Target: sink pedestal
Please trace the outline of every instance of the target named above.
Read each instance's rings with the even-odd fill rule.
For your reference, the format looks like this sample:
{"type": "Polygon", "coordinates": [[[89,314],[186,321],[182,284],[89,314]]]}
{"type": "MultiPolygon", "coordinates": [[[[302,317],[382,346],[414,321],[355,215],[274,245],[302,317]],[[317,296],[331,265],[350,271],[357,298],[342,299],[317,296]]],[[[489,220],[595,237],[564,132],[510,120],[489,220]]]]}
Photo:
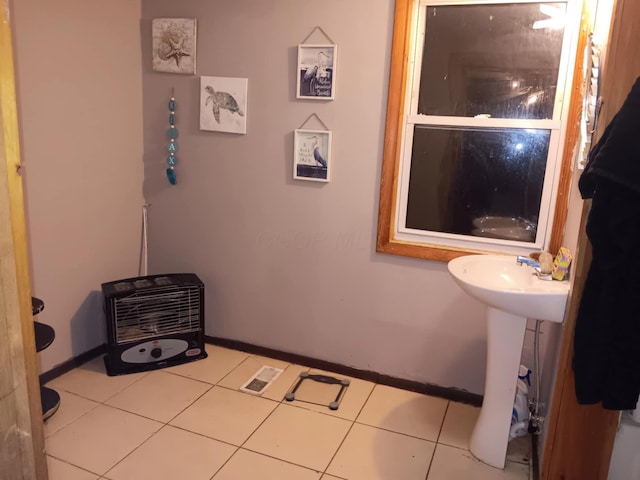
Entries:
{"type": "Polygon", "coordinates": [[[488,343],[487,348],[487,362],[483,404],[476,424],[470,439],[470,451],[481,461],[497,468],[504,468],[513,408],[527,319],[487,306],[488,343]]]}
{"type": "Polygon", "coordinates": [[[562,323],[569,291],[569,282],[546,281],[539,278],[532,267],[518,264],[516,256],[500,255],[469,255],[455,258],[448,263],[448,269],[455,281],[466,293],[487,306],[488,342],[486,376],[483,406],[470,440],[470,450],[481,461],[498,468],[504,468],[511,421],[527,318],[562,323]]]}

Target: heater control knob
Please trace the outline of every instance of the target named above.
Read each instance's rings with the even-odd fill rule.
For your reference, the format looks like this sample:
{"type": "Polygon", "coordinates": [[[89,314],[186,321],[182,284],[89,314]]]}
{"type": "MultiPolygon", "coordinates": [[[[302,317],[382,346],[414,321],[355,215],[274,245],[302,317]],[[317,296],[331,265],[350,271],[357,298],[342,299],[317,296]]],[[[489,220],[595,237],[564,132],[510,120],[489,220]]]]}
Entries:
{"type": "Polygon", "coordinates": [[[154,358],[156,359],[159,358],[162,354],[162,349],[159,347],[155,347],[150,351],[150,355],[154,358]]]}

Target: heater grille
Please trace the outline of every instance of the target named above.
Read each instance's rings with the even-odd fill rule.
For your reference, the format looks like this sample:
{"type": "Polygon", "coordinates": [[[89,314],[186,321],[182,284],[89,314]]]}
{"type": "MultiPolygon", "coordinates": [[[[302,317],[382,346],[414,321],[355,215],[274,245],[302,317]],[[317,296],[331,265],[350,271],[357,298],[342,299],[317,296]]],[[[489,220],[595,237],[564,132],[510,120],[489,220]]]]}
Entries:
{"type": "Polygon", "coordinates": [[[153,288],[134,292],[129,295],[114,299],[115,338],[118,344],[126,343],[164,335],[193,332],[200,330],[199,288],[195,286],[180,287],[173,285],[157,288],[153,288]]]}

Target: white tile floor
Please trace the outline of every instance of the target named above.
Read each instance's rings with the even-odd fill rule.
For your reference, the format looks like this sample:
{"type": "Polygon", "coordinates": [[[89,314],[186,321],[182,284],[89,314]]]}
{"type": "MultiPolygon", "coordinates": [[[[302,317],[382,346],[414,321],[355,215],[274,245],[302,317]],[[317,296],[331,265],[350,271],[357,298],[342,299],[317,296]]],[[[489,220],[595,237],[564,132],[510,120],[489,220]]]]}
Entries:
{"type": "MultiPolygon", "coordinates": [[[[282,401],[284,395],[306,367],[208,345],[209,358],[163,370],[115,377],[107,377],[100,357],[48,383],[63,397],[60,409],[45,425],[50,480],[377,480],[528,480],[530,471],[521,449],[511,455],[504,471],[481,464],[468,451],[468,439],[478,413],[477,408],[352,378],[338,411],[310,403],[282,401]],[[284,369],[283,374],[260,397],[241,392],[237,389],[264,364],[284,369]]],[[[311,399],[322,396],[322,383],[304,382],[297,398],[311,399]]]]}

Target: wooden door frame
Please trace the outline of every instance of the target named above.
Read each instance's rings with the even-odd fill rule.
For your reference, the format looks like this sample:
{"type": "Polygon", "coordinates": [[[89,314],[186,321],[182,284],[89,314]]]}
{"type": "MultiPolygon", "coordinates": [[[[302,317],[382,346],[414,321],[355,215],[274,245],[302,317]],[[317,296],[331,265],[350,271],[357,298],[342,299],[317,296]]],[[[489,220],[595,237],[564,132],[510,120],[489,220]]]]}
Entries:
{"type": "Polygon", "coordinates": [[[13,51],[8,0],[0,0],[0,132],[0,238],[0,330],[0,352],[8,365],[3,365],[0,399],[0,435],[3,440],[0,449],[0,472],[12,480],[44,480],[48,477],[44,446],[44,437],[34,333],[34,324],[31,309],[30,283],[27,256],[27,242],[22,185],[13,59],[13,51]]]}
{"type": "MultiPolygon", "coordinates": [[[[571,362],[573,355],[573,337],[578,309],[584,288],[587,273],[591,263],[591,246],[585,232],[585,228],[590,202],[586,202],[583,206],[573,283],[561,344],[561,348],[549,420],[549,429],[543,456],[542,479],[549,480],[603,480],[607,479],[620,412],[603,409],[601,405],[579,405],[575,397],[574,378],[571,362]]],[[[640,58],[637,54],[637,47],[640,43],[640,30],[633,24],[640,14],[640,4],[635,0],[616,0],[614,8],[604,70],[602,74],[600,94],[603,101],[596,138],[600,137],[623,103],[636,78],[640,75],[640,58]]]]}
{"type": "Polygon", "coordinates": [[[573,349],[573,332],[586,278],[591,262],[591,245],[584,231],[590,202],[584,202],[580,226],[580,233],[573,272],[574,277],[561,344],[561,349],[549,419],[549,430],[545,444],[541,478],[547,480],[595,480],[607,478],[619,416],[618,411],[604,410],[600,404],[592,405],[579,405],[575,395],[572,365],[573,349]]]}

